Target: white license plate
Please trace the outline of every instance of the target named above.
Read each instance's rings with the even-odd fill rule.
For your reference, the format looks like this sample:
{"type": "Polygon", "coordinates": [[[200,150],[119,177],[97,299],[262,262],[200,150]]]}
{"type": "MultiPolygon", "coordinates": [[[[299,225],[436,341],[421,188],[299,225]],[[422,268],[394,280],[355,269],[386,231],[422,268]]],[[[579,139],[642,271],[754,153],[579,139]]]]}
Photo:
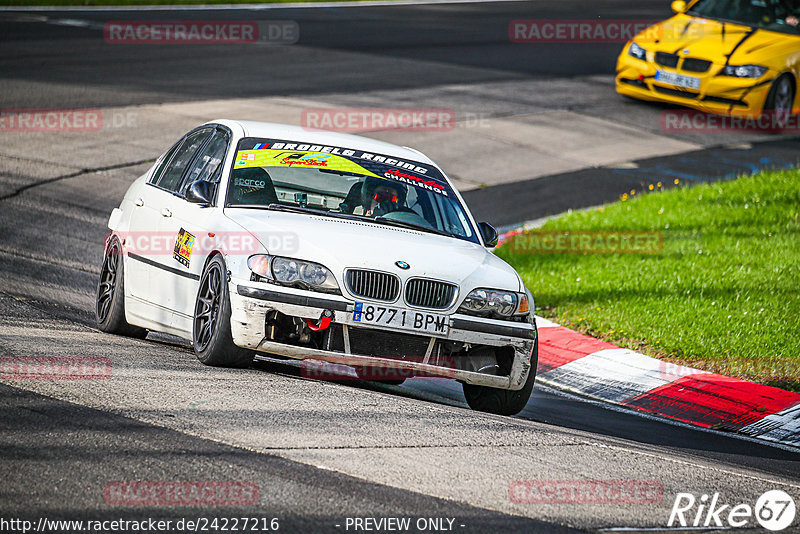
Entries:
{"type": "Polygon", "coordinates": [[[449,327],[449,316],[441,315],[413,310],[396,308],[368,303],[355,302],[353,317],[353,322],[369,325],[375,325],[436,335],[447,335],[449,327]]]}
{"type": "Polygon", "coordinates": [[[699,89],[701,81],[700,78],[662,71],[658,70],[654,79],[659,82],[671,84],[676,86],[694,89],[699,89]]]}

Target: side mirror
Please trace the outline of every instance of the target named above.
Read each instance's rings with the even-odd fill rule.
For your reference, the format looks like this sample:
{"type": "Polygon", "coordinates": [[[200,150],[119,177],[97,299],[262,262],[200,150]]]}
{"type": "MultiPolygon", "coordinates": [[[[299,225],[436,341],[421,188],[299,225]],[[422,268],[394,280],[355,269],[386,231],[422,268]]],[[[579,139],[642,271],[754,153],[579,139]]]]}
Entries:
{"type": "Polygon", "coordinates": [[[187,189],[185,195],[185,199],[190,203],[208,206],[213,203],[215,184],[202,180],[198,180],[191,183],[187,189]]]}
{"type": "Polygon", "coordinates": [[[671,9],[676,13],[683,13],[686,11],[687,5],[685,1],[683,0],[674,0],[671,5],[671,9]]]}
{"type": "Polygon", "coordinates": [[[486,222],[480,222],[478,225],[482,237],[486,247],[493,248],[497,245],[498,241],[498,234],[495,228],[486,222]]]}

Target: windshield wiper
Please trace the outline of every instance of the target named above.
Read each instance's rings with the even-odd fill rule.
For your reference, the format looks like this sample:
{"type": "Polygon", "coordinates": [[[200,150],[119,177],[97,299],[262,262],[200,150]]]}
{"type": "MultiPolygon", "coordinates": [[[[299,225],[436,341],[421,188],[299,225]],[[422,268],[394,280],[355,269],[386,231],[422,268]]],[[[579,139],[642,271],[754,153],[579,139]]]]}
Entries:
{"type": "Polygon", "coordinates": [[[240,204],[227,206],[234,208],[245,208],[262,209],[274,211],[309,214],[343,219],[382,223],[387,225],[427,232],[448,237],[456,237],[449,233],[426,226],[384,217],[385,216],[371,217],[363,216],[300,206],[295,206],[272,203],[268,205],[262,205],[240,204]]]}
{"type": "Polygon", "coordinates": [[[343,219],[354,220],[359,220],[362,218],[356,215],[339,212],[300,206],[286,205],[273,203],[266,206],[266,209],[277,211],[281,211],[299,213],[304,213],[343,219]]]}
{"type": "Polygon", "coordinates": [[[310,214],[335,218],[354,219],[360,219],[360,217],[353,215],[338,212],[300,206],[295,206],[272,203],[268,205],[250,204],[240,204],[230,205],[227,207],[236,208],[242,208],[259,209],[297,213],[310,214]]]}
{"type": "Polygon", "coordinates": [[[373,217],[361,216],[353,214],[349,214],[299,206],[286,205],[273,203],[265,207],[266,209],[299,213],[305,213],[344,219],[383,223],[383,224],[427,232],[449,237],[453,237],[451,234],[426,226],[384,217],[384,216],[373,217]]]}
{"type": "Polygon", "coordinates": [[[320,173],[333,174],[341,176],[354,177],[362,177],[363,175],[356,173],[345,171],[341,171],[333,169],[317,169],[320,173]]]}
{"type": "Polygon", "coordinates": [[[384,223],[388,225],[432,233],[448,237],[454,237],[449,233],[426,226],[398,220],[384,217],[385,216],[378,216],[373,219],[369,218],[366,219],[384,223]]]}

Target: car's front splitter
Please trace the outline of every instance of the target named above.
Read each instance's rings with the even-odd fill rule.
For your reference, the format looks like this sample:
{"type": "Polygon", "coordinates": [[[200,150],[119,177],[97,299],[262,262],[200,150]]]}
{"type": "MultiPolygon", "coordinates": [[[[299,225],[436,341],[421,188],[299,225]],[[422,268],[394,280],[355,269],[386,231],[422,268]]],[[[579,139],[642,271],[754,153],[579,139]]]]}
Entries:
{"type": "MultiPolygon", "coordinates": [[[[301,291],[269,287],[258,287],[232,282],[230,286],[231,310],[231,329],[234,343],[238,346],[294,359],[315,359],[332,363],[362,367],[388,367],[424,375],[451,378],[471,384],[518,391],[523,387],[531,370],[531,357],[536,336],[536,326],[528,322],[516,323],[451,314],[447,336],[432,336],[440,339],[484,346],[513,347],[514,356],[510,372],[506,377],[460,369],[449,366],[435,365],[427,356],[412,354],[413,359],[398,359],[325,350],[299,345],[276,342],[267,339],[266,324],[267,313],[274,310],[288,316],[304,318],[314,321],[325,315],[331,318],[333,325],[362,328],[364,325],[353,320],[354,303],[338,295],[311,294],[301,291]]],[[[382,331],[409,334],[406,330],[376,329],[382,331]]],[[[418,333],[422,337],[430,337],[424,333],[418,333]]]]}

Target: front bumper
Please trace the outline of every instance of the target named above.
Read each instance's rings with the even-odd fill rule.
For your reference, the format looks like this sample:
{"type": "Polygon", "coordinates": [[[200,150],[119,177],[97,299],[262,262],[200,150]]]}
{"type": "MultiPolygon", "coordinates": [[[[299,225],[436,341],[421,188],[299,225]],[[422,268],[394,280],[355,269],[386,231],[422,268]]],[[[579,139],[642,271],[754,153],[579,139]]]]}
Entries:
{"type": "MultiPolygon", "coordinates": [[[[404,371],[456,379],[465,383],[517,391],[523,387],[531,370],[531,357],[537,333],[535,325],[527,322],[516,323],[455,314],[451,315],[447,336],[432,336],[439,339],[485,346],[512,347],[515,354],[508,376],[492,375],[432,364],[426,357],[417,361],[318,349],[309,347],[272,341],[267,338],[265,319],[270,311],[275,310],[285,315],[317,321],[326,311],[332,314],[332,325],[343,325],[347,327],[365,328],[363,324],[353,321],[354,302],[337,295],[329,295],[264,284],[234,280],[230,283],[231,315],[231,330],[234,343],[240,347],[296,359],[313,359],[339,364],[365,367],[390,367],[404,371]]],[[[374,328],[381,331],[408,334],[394,329],[374,328]]],[[[418,336],[431,339],[427,333],[418,336]]]]}
{"type": "Polygon", "coordinates": [[[628,55],[628,44],[617,60],[616,90],[619,94],[643,100],[671,103],[715,114],[755,119],[761,116],[775,73],[770,71],[758,79],[723,76],[717,75],[723,66],[714,64],[706,73],[687,72],[657,65],[651,57],[653,53],[648,51],[648,61],[636,59],[628,55]],[[657,70],[701,78],[700,88],[696,90],[692,89],[685,89],[654,80],[657,70]]]}

